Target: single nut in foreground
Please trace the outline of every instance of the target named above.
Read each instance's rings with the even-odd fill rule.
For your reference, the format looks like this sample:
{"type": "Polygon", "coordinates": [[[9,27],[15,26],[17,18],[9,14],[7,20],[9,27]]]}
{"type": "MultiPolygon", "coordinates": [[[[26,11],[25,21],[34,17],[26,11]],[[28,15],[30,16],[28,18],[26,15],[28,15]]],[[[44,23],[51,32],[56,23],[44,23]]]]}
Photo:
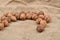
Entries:
{"type": "Polygon", "coordinates": [[[3,20],[2,22],[4,25],[4,27],[7,27],[9,24],[7,20],[3,20]]]}
{"type": "Polygon", "coordinates": [[[4,27],[4,24],[2,23],[0,23],[0,29],[1,31],[4,27]]]}
{"type": "Polygon", "coordinates": [[[26,14],[25,13],[21,13],[20,16],[20,17],[21,20],[25,20],[26,18],[26,14]]]}
{"type": "Polygon", "coordinates": [[[40,22],[40,26],[41,24],[44,28],[48,25],[47,24],[45,20],[41,20],[40,22]]]}
{"type": "Polygon", "coordinates": [[[32,16],[32,19],[35,20],[38,18],[37,14],[34,13],[32,16]]]}
{"type": "Polygon", "coordinates": [[[40,15],[44,15],[44,13],[45,12],[41,11],[37,14],[40,15]]]}
{"type": "Polygon", "coordinates": [[[36,21],[37,24],[40,24],[40,22],[42,19],[41,18],[37,18],[36,21]]]}
{"type": "Polygon", "coordinates": [[[45,16],[44,21],[45,19],[48,24],[50,21],[51,20],[49,15],[43,15],[45,16]]]}
{"type": "Polygon", "coordinates": [[[11,21],[16,22],[17,20],[15,16],[12,16],[10,17],[11,21]]]}
{"type": "Polygon", "coordinates": [[[38,25],[36,29],[38,32],[43,32],[44,31],[44,27],[42,25],[38,25]]]}

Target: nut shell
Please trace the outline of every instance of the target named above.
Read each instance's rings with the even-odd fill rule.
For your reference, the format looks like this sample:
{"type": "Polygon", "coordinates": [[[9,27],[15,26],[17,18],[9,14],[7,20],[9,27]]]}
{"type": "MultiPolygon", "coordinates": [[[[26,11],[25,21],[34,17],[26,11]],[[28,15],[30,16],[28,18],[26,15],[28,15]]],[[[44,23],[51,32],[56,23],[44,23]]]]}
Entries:
{"type": "Polygon", "coordinates": [[[42,19],[41,18],[37,18],[36,21],[37,24],[40,24],[40,22],[42,19]]]}
{"type": "Polygon", "coordinates": [[[47,24],[45,20],[41,20],[40,22],[40,26],[41,25],[45,28],[47,24]]]}
{"type": "Polygon", "coordinates": [[[44,19],[44,15],[40,15],[37,17],[44,19]]]}
{"type": "Polygon", "coordinates": [[[33,20],[36,20],[38,18],[37,14],[33,14],[32,17],[33,20]]]}
{"type": "Polygon", "coordinates": [[[21,20],[25,20],[26,18],[26,14],[25,13],[21,13],[20,16],[20,17],[21,20]]]}
{"type": "Polygon", "coordinates": [[[44,13],[45,12],[41,11],[37,14],[40,15],[44,15],[44,13]]]}
{"type": "Polygon", "coordinates": [[[36,29],[38,32],[43,32],[44,31],[44,27],[42,25],[38,25],[36,29]]]}
{"type": "Polygon", "coordinates": [[[2,22],[4,25],[4,27],[7,27],[9,24],[7,20],[3,20],[2,22]]]}

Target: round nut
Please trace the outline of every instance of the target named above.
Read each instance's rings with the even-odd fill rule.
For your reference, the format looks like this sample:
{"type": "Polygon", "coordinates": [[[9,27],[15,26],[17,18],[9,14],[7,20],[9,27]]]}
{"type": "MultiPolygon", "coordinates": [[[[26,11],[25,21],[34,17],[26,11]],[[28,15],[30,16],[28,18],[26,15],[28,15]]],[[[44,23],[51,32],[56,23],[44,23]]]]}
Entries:
{"type": "Polygon", "coordinates": [[[4,24],[2,23],[0,23],[0,29],[1,31],[4,27],[4,24]]]}
{"type": "Polygon", "coordinates": [[[4,12],[4,16],[6,16],[7,18],[7,16],[9,13],[10,12],[6,12],[5,14],[4,12]]]}
{"type": "Polygon", "coordinates": [[[26,18],[26,14],[25,13],[21,13],[20,16],[20,17],[21,20],[25,20],[26,18]]]}
{"type": "Polygon", "coordinates": [[[38,25],[36,29],[38,32],[43,32],[44,31],[44,27],[42,25],[38,25]]]}
{"type": "Polygon", "coordinates": [[[38,18],[37,14],[33,14],[32,17],[33,20],[36,20],[38,18]]]}
{"type": "Polygon", "coordinates": [[[41,18],[37,18],[36,21],[37,24],[40,24],[40,22],[42,19],[41,18]]]}
{"type": "Polygon", "coordinates": [[[41,20],[40,22],[40,26],[41,25],[45,28],[47,24],[45,20],[41,20]]]}
{"type": "Polygon", "coordinates": [[[3,20],[2,23],[3,23],[6,28],[9,24],[7,20],[3,20]]]}
{"type": "Polygon", "coordinates": [[[44,18],[48,24],[50,21],[50,16],[49,15],[45,15],[45,18],[44,18]]]}

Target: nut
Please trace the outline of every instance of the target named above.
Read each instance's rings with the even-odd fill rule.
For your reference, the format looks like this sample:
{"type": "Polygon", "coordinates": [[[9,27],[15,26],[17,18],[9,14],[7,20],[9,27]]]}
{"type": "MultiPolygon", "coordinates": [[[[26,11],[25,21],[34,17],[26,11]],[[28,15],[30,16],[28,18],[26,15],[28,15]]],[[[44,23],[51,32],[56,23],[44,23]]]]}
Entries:
{"type": "Polygon", "coordinates": [[[15,16],[12,16],[10,17],[11,21],[16,22],[17,20],[15,16]]]}
{"type": "Polygon", "coordinates": [[[40,15],[37,17],[44,19],[44,15],[40,15]]]}
{"type": "Polygon", "coordinates": [[[15,17],[19,20],[21,18],[19,16],[21,15],[18,13],[14,15],[16,16],[15,17]]]}
{"type": "Polygon", "coordinates": [[[41,18],[37,18],[36,21],[37,24],[40,24],[40,22],[42,19],[41,18]]]}
{"type": "Polygon", "coordinates": [[[42,25],[38,25],[36,29],[38,32],[43,32],[44,31],[44,27],[42,25]]]}
{"type": "Polygon", "coordinates": [[[27,12],[26,15],[27,19],[31,19],[32,17],[32,13],[31,12],[27,12]]]}
{"type": "Polygon", "coordinates": [[[25,20],[26,18],[26,14],[25,13],[21,13],[20,16],[20,17],[21,20],[25,20]]]}
{"type": "Polygon", "coordinates": [[[38,18],[37,14],[34,13],[32,16],[32,19],[35,20],[38,18]]]}
{"type": "Polygon", "coordinates": [[[4,12],[4,16],[6,16],[7,18],[7,16],[9,13],[10,12],[6,12],[5,14],[4,12]]]}
{"type": "Polygon", "coordinates": [[[2,23],[0,23],[0,29],[1,31],[4,27],[4,24],[2,23]]]}
{"type": "Polygon", "coordinates": [[[2,23],[3,23],[6,28],[9,24],[7,20],[3,20],[2,23]]]}
{"type": "Polygon", "coordinates": [[[44,21],[45,19],[48,24],[50,21],[50,16],[49,15],[45,15],[44,21]]]}
{"type": "Polygon", "coordinates": [[[45,20],[41,20],[40,22],[40,26],[41,25],[45,28],[47,24],[45,20]]]}

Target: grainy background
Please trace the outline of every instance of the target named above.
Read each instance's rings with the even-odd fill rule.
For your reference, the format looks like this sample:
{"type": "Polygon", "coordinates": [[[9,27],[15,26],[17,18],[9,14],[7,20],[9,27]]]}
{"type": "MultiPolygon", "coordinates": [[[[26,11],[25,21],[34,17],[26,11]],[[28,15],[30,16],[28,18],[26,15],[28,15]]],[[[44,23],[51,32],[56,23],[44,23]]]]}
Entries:
{"type": "Polygon", "coordinates": [[[51,21],[47,26],[45,29],[45,31],[41,33],[38,33],[36,30],[36,26],[37,26],[36,22],[31,20],[21,21],[14,22],[10,23],[10,25],[4,29],[5,30],[0,31],[0,40],[60,40],[60,0],[21,0],[23,1],[18,0],[16,1],[21,1],[19,3],[17,2],[13,2],[7,5],[8,2],[12,0],[0,0],[0,16],[1,16],[5,13],[3,12],[7,12],[10,11],[8,12],[13,11],[18,11],[19,12],[23,10],[26,11],[30,10],[31,11],[36,11],[37,12],[41,10],[50,15],[51,17],[51,21]],[[24,2],[26,5],[25,5],[21,2],[24,2]]]}

